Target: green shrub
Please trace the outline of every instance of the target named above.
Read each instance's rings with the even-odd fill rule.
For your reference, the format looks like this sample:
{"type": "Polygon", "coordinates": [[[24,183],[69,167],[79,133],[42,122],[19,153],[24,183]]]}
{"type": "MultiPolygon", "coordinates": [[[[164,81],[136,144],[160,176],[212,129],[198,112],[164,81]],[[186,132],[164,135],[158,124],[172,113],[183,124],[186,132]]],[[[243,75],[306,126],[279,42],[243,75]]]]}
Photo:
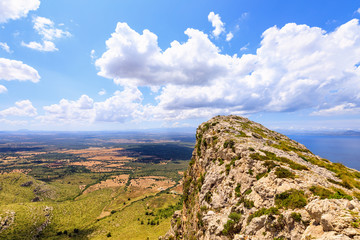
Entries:
{"type": "Polygon", "coordinates": [[[291,217],[295,220],[293,221],[300,222],[302,218],[301,214],[296,212],[292,212],[291,215],[291,217]]]}
{"type": "Polygon", "coordinates": [[[239,222],[240,218],[241,218],[241,214],[236,212],[231,212],[228,217],[235,222],[239,222]]]}
{"type": "Polygon", "coordinates": [[[286,209],[290,208],[291,209],[302,208],[306,206],[307,204],[307,200],[305,196],[303,191],[298,190],[294,189],[291,189],[275,196],[275,204],[279,207],[283,207],[286,209]]]}
{"type": "Polygon", "coordinates": [[[265,176],[267,173],[267,171],[260,173],[256,175],[256,179],[258,180],[265,176]]]}
{"type": "Polygon", "coordinates": [[[243,206],[249,209],[252,209],[250,208],[254,207],[254,202],[243,197],[239,200],[238,205],[240,205],[242,203],[245,205],[243,206]]]}
{"type": "Polygon", "coordinates": [[[201,206],[200,209],[202,211],[206,211],[207,209],[207,207],[205,206],[201,206]]]}
{"type": "Polygon", "coordinates": [[[237,184],[236,189],[235,187],[235,191],[236,197],[240,197],[241,195],[240,190],[241,192],[241,184],[237,184]]]}
{"type": "Polygon", "coordinates": [[[249,195],[252,191],[252,189],[251,188],[247,189],[244,193],[245,195],[249,195]]]}
{"type": "Polygon", "coordinates": [[[240,133],[235,136],[237,137],[247,137],[247,135],[243,132],[241,131],[237,131],[240,133]]]}
{"type": "Polygon", "coordinates": [[[279,209],[275,207],[270,207],[272,208],[262,208],[252,214],[248,217],[247,222],[250,223],[253,218],[259,217],[265,215],[276,215],[280,214],[279,209]]]}
{"type": "Polygon", "coordinates": [[[330,196],[330,198],[337,199],[346,199],[351,200],[353,199],[350,195],[346,194],[343,190],[336,188],[334,188],[335,192],[334,194],[330,196]]]}
{"type": "Polygon", "coordinates": [[[212,194],[209,190],[205,195],[204,200],[208,203],[210,204],[212,198],[212,194]]]}
{"type": "Polygon", "coordinates": [[[320,186],[313,186],[308,189],[315,195],[318,196],[322,199],[330,198],[330,197],[333,193],[333,192],[327,189],[320,186]]]}
{"type": "Polygon", "coordinates": [[[231,169],[231,164],[226,164],[225,167],[226,175],[229,175],[229,173],[231,169]]]}
{"type": "Polygon", "coordinates": [[[308,189],[315,195],[318,196],[322,199],[345,199],[352,200],[352,197],[344,192],[343,190],[337,188],[333,188],[334,191],[324,188],[320,186],[313,186],[308,189]]]}
{"type": "Polygon", "coordinates": [[[275,171],[275,175],[279,178],[289,178],[293,179],[295,178],[295,174],[290,171],[287,169],[281,167],[277,167],[275,171]]]}
{"type": "Polygon", "coordinates": [[[264,167],[266,167],[268,172],[269,172],[274,168],[278,166],[279,166],[279,165],[270,160],[266,160],[263,164],[264,167]]]}
{"type": "Polygon", "coordinates": [[[232,235],[234,232],[234,228],[235,222],[232,220],[228,220],[226,224],[224,225],[224,229],[222,230],[222,234],[225,235],[232,235]]]}
{"type": "Polygon", "coordinates": [[[201,130],[204,132],[208,130],[210,126],[210,123],[205,123],[204,126],[205,127],[201,130]]]}

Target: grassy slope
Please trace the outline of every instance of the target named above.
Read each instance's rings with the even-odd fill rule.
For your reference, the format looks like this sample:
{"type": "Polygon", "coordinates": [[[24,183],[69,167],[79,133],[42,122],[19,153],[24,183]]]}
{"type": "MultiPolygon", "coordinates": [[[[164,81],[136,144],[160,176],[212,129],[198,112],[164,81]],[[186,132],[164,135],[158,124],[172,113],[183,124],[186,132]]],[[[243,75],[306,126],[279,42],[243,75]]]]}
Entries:
{"type": "Polygon", "coordinates": [[[115,189],[101,189],[75,198],[79,193],[78,184],[88,184],[96,182],[90,175],[79,174],[66,177],[60,180],[49,183],[38,181],[30,176],[20,173],[0,175],[0,217],[8,216],[10,212],[15,212],[15,219],[13,224],[7,229],[0,232],[0,239],[31,239],[38,234],[37,229],[49,219],[49,224],[39,235],[39,239],[104,239],[110,232],[113,239],[147,239],[145,238],[155,239],[164,234],[169,228],[171,217],[159,219],[155,216],[145,215],[146,210],[151,212],[177,202],[180,197],[172,194],[160,193],[155,196],[146,192],[130,191],[125,191],[123,187],[115,189]],[[97,218],[104,209],[108,211],[116,210],[116,212],[107,217],[97,220],[97,218]],[[160,225],[147,225],[148,219],[158,221],[160,225]],[[41,194],[35,194],[34,189],[38,188],[48,190],[41,194]],[[39,196],[44,200],[40,202],[30,202],[35,196],[39,196]],[[22,183],[31,181],[34,183],[30,186],[22,187],[22,183]],[[42,195],[52,195],[50,198],[42,195]],[[46,212],[46,208],[51,209],[46,212]]]}

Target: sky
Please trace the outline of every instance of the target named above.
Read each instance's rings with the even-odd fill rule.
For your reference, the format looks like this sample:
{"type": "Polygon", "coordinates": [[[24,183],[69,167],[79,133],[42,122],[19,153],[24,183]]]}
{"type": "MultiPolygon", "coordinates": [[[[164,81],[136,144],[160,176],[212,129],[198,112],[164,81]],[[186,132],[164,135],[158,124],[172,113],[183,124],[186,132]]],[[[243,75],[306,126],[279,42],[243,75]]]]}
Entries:
{"type": "Polygon", "coordinates": [[[194,127],[214,116],[234,114],[244,116],[275,130],[280,129],[304,131],[333,130],[360,130],[360,2],[351,0],[294,0],[201,0],[195,1],[139,0],[0,0],[0,130],[80,131],[123,130],[194,127]]]}

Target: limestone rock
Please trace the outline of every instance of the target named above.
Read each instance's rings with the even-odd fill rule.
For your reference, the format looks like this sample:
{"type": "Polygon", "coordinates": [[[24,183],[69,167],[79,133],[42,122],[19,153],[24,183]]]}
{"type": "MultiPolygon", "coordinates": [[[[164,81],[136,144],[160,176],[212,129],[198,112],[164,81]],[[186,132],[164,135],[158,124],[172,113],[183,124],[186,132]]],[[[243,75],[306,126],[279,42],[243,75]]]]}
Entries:
{"type": "Polygon", "coordinates": [[[238,116],[217,116],[199,126],[196,133],[197,141],[188,169],[184,175],[183,185],[184,203],[182,211],[174,214],[169,232],[161,239],[247,239],[251,240],[262,239],[360,239],[360,203],[357,198],[360,194],[360,172],[347,168],[340,164],[336,164],[313,154],[304,146],[279,133],[270,130],[259,124],[238,116]]]}

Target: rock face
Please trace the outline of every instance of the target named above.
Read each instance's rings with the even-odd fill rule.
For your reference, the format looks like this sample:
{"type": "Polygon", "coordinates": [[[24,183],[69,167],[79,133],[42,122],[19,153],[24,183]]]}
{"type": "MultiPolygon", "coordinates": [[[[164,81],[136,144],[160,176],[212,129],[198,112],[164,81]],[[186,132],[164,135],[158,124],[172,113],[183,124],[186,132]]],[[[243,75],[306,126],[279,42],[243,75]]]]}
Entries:
{"type": "Polygon", "coordinates": [[[238,116],[218,116],[199,126],[196,133],[197,141],[190,164],[187,171],[184,175],[184,200],[183,209],[174,214],[170,231],[161,239],[300,239],[360,239],[360,203],[358,199],[360,195],[360,172],[347,168],[341,164],[328,161],[312,154],[307,148],[283,135],[265,128],[259,124],[238,116]]]}

